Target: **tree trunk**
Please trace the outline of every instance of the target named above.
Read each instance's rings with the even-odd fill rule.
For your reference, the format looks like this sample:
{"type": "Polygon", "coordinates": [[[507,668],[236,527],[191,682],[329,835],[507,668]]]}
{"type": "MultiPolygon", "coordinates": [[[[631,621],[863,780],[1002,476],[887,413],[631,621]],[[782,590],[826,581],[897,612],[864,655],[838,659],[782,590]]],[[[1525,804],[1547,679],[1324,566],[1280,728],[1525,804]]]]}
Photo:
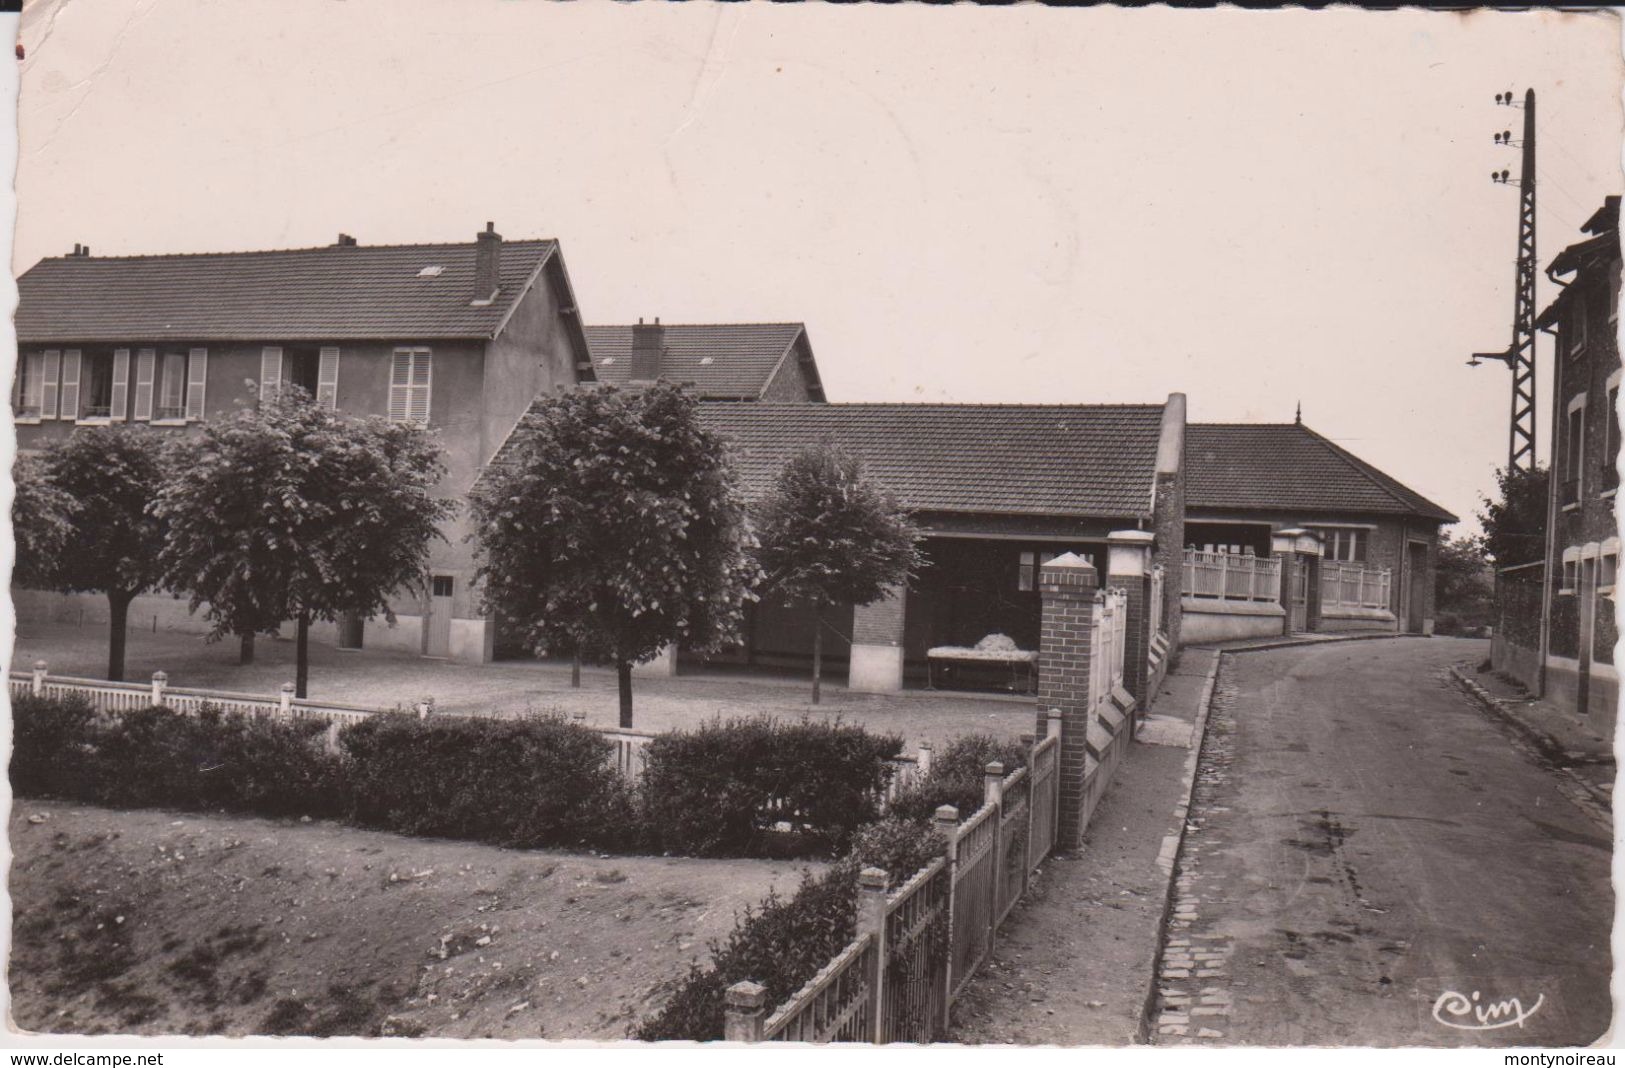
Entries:
{"type": "Polygon", "coordinates": [[[571,687],[579,690],[581,683],[581,658],[579,654],[572,655],[571,672],[571,687]]]}
{"type": "Polygon", "coordinates": [[[616,663],[619,695],[619,724],[621,728],[630,729],[633,725],[632,682],[632,664],[627,661],[621,660],[616,663]]]}
{"type": "Polygon", "coordinates": [[[249,632],[240,635],[240,642],[239,665],[253,665],[255,658],[255,633],[249,632]]]}
{"type": "Polygon", "coordinates": [[[813,661],[812,704],[816,705],[820,703],[821,697],[821,667],[823,634],[821,609],[816,609],[815,614],[815,623],[813,641],[813,661]]]}
{"type": "Polygon", "coordinates": [[[127,612],[134,595],[121,591],[108,591],[110,612],[109,655],[107,677],[110,681],[124,681],[127,628],[127,612]]]}
{"type": "Polygon", "coordinates": [[[296,664],[295,697],[302,699],[308,697],[308,655],[309,619],[307,615],[301,614],[297,619],[296,642],[296,664]]]}

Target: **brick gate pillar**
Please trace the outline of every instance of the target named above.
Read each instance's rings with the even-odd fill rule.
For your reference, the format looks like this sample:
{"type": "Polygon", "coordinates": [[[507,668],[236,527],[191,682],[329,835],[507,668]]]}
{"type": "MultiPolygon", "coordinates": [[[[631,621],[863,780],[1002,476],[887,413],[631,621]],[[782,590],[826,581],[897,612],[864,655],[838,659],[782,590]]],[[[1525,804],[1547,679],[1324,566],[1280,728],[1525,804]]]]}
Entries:
{"type": "Polygon", "coordinates": [[[898,586],[872,604],[855,606],[850,654],[848,689],[854,692],[888,693],[902,690],[904,671],[904,640],[907,596],[905,587],[898,586]]]}
{"type": "Polygon", "coordinates": [[[1057,849],[1074,849],[1080,844],[1083,831],[1088,729],[1095,710],[1089,707],[1092,625],[1098,589],[1098,575],[1094,567],[1076,554],[1068,553],[1041,565],[1039,585],[1042,603],[1037,711],[1038,731],[1044,732],[1051,710],[1061,713],[1060,762],[1060,804],[1057,849]]]}
{"type": "Polygon", "coordinates": [[[1127,595],[1127,617],[1125,629],[1124,688],[1135,697],[1139,711],[1147,709],[1151,702],[1147,687],[1150,634],[1150,588],[1152,559],[1155,536],[1149,531],[1126,530],[1113,532],[1108,537],[1108,565],[1106,586],[1123,589],[1127,595]]]}

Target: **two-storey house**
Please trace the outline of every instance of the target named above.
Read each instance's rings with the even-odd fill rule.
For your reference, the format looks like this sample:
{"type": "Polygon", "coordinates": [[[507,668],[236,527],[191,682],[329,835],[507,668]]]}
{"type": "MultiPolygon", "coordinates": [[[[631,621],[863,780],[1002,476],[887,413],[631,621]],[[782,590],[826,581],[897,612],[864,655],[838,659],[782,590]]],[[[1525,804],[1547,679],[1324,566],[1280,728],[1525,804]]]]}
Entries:
{"type": "Polygon", "coordinates": [[[1618,674],[1614,663],[1616,586],[1620,547],[1615,514],[1620,436],[1617,408],[1622,362],[1617,341],[1621,257],[1619,242],[1620,197],[1611,195],[1581,229],[1591,237],[1562,250],[1548,267],[1548,276],[1563,289],[1537,320],[1538,327],[1555,335],[1551,419],[1549,500],[1545,565],[1503,570],[1497,584],[1501,621],[1494,644],[1494,666],[1515,674],[1548,700],[1596,718],[1600,728],[1610,734],[1618,700],[1618,674]]]}
{"type": "MultiPolygon", "coordinates": [[[[347,235],[319,248],[214,254],[93,257],[87,248],[39,262],[19,278],[19,365],[12,396],[20,449],[29,451],[84,427],[136,422],[180,432],[249,404],[262,392],[297,385],[334,410],[416,424],[438,434],[447,471],[437,492],[460,500],[535,396],[594,378],[590,353],[559,246],[552,240],[505,241],[490,223],[471,243],[363,246],[347,235]]],[[[466,511],[446,525],[446,542],[435,545],[422,589],[402,591],[392,606],[398,621],[347,619],[329,639],[347,647],[391,647],[475,662],[490,660],[494,627],[480,610],[466,511]]],[[[96,601],[15,590],[19,616],[96,617],[96,601]]],[[[132,605],[131,619],[202,630],[177,599],[163,594],[132,605]]]]}

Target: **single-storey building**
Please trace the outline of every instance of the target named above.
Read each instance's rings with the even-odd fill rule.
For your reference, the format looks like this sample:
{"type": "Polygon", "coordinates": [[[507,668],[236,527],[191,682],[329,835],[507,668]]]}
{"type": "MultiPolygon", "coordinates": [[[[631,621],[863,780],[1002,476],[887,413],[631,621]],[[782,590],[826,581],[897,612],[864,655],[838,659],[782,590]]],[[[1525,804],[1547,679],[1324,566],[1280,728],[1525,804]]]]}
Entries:
{"type": "Polygon", "coordinates": [[[1317,609],[1321,631],[1367,630],[1430,634],[1433,628],[1434,574],[1441,526],[1458,521],[1454,515],[1299,421],[1280,424],[1192,424],[1187,433],[1185,537],[1188,559],[1183,581],[1186,643],[1281,632],[1281,618],[1297,605],[1305,615],[1317,609]],[[1297,588],[1281,592],[1271,563],[1281,531],[1304,531],[1319,553],[1297,588]]]}
{"type": "Polygon", "coordinates": [[[826,399],[806,327],[797,323],[661,324],[658,318],[649,324],[585,327],[597,382],[624,387],[635,381],[661,379],[681,383],[707,401],[821,402],[826,399]]]}

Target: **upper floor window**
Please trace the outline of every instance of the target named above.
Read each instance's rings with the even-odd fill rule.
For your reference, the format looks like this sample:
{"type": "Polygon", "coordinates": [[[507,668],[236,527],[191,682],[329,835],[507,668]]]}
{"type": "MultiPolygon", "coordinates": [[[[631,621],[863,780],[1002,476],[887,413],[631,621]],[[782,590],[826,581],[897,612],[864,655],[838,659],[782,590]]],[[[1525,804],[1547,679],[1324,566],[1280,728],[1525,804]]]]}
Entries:
{"type": "Polygon", "coordinates": [[[1571,357],[1578,356],[1586,348],[1589,324],[1588,325],[1589,308],[1584,296],[1576,294],[1569,314],[1564,321],[1563,328],[1566,350],[1571,357]]]}
{"type": "Polygon", "coordinates": [[[1578,503],[1582,491],[1584,455],[1585,413],[1585,397],[1582,393],[1571,401],[1567,410],[1564,444],[1564,461],[1562,471],[1562,494],[1561,501],[1565,506],[1578,503]]]}
{"type": "Polygon", "coordinates": [[[1601,458],[1602,470],[1602,482],[1605,490],[1615,489],[1619,484],[1618,459],[1620,444],[1620,436],[1618,406],[1619,388],[1621,372],[1617,370],[1608,378],[1606,397],[1607,411],[1604,418],[1604,445],[1601,458]]]}
{"type": "Polygon", "coordinates": [[[1325,559],[1334,561],[1364,563],[1367,558],[1369,535],[1367,530],[1352,528],[1315,528],[1322,539],[1325,559]]]}
{"type": "Polygon", "coordinates": [[[387,414],[389,421],[426,426],[429,422],[432,379],[432,352],[426,348],[400,348],[395,350],[392,363],[387,414]]]}
{"type": "Polygon", "coordinates": [[[15,404],[16,418],[35,420],[42,418],[45,371],[45,352],[36,351],[23,354],[19,362],[15,404]]]}
{"type": "Polygon", "coordinates": [[[185,401],[186,397],[188,353],[183,350],[166,350],[162,352],[158,375],[158,399],[153,417],[158,420],[184,420],[186,413],[185,401]]]}

